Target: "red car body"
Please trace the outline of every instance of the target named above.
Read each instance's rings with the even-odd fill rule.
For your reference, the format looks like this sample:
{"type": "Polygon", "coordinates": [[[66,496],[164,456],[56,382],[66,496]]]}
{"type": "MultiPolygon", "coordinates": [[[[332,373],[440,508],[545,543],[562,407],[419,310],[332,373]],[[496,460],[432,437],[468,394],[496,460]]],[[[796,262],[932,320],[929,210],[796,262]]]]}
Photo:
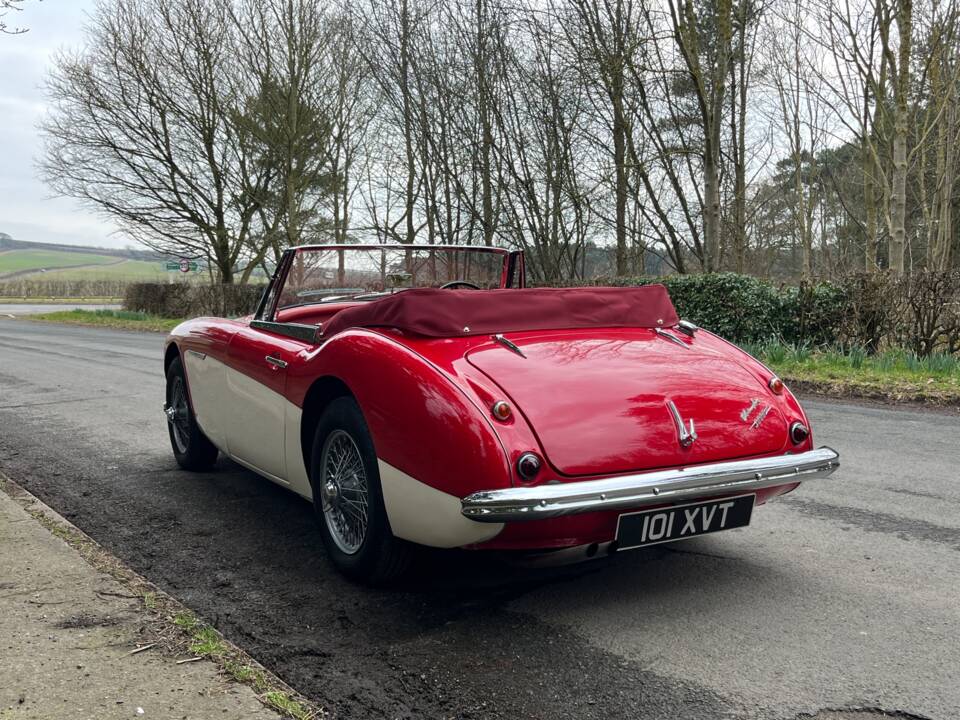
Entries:
{"type": "MultiPolygon", "coordinates": [[[[287,251],[255,316],[238,319],[200,318],[183,323],[168,336],[166,366],[179,357],[185,369],[191,410],[200,429],[223,454],[309,499],[315,495],[310,452],[323,410],[334,398],[350,395],[361,410],[375,450],[390,533],[403,540],[431,546],[535,550],[578,548],[590,555],[617,547],[618,522],[629,513],[749,493],[757,506],[796,487],[801,480],[828,476],[839,464],[835,451],[814,448],[808,420],[796,399],[764,365],[712,333],[678,321],[663,287],[524,290],[522,254],[487,248],[460,251],[494,253],[504,266],[498,289],[406,290],[368,299],[277,307],[287,274],[306,247],[287,251]],[[518,463],[532,453],[538,472],[525,478],[518,463]]],[[[323,251],[356,249],[324,246],[323,251]]]]}

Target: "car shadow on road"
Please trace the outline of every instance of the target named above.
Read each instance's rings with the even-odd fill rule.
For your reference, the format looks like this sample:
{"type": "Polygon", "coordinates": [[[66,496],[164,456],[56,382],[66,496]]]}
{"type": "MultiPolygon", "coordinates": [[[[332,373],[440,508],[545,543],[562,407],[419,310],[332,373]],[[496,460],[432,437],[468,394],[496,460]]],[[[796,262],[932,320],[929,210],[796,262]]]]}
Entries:
{"type": "MultiPolygon", "coordinates": [[[[727,584],[733,590],[747,573],[756,584],[759,570],[747,558],[721,554],[724,545],[713,538],[658,545],[572,563],[542,566],[527,553],[501,551],[417,549],[413,566],[402,578],[385,587],[370,588],[341,577],[326,557],[313,507],[308,502],[226,460],[220,472],[196,477],[206,486],[203,502],[210,506],[203,514],[213,516],[229,507],[230,516],[218,532],[198,529],[195,534],[210,538],[211,551],[229,536],[228,547],[244,554],[243,572],[255,572],[268,585],[288,596],[298,587],[321,588],[339,598],[363,598],[365,602],[387,603],[391,609],[391,625],[380,630],[388,637],[394,632],[404,635],[410,630],[400,619],[405,616],[416,618],[414,625],[421,629],[508,607],[510,603],[527,595],[545,591],[556,604],[586,593],[594,595],[594,584],[623,585],[630,590],[621,600],[636,604],[638,597],[680,603],[702,580],[705,571],[711,575],[711,592],[722,599],[727,584]]],[[[773,585],[783,580],[775,567],[762,568],[767,580],[773,585]]],[[[328,603],[313,593],[313,602],[328,603]]],[[[603,602],[615,602],[615,596],[607,595],[603,602]]]]}

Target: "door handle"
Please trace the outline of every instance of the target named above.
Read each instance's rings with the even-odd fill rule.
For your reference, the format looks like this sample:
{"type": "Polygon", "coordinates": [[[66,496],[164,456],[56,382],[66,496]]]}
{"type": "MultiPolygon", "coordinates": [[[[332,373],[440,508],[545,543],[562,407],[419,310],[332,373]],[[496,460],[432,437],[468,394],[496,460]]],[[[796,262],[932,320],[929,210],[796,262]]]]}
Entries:
{"type": "Polygon", "coordinates": [[[279,358],[269,355],[265,357],[265,360],[268,364],[277,369],[283,369],[287,367],[288,363],[279,358]]]}

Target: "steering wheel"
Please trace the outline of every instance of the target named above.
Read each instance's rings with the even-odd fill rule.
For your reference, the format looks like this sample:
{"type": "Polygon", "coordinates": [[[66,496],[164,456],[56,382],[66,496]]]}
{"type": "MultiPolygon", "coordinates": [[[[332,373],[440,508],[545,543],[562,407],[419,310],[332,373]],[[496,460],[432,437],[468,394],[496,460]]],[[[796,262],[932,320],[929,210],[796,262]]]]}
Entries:
{"type": "Polygon", "coordinates": [[[477,290],[482,290],[479,286],[471,282],[463,280],[455,280],[441,285],[439,289],[453,289],[457,287],[464,287],[477,290]]]}

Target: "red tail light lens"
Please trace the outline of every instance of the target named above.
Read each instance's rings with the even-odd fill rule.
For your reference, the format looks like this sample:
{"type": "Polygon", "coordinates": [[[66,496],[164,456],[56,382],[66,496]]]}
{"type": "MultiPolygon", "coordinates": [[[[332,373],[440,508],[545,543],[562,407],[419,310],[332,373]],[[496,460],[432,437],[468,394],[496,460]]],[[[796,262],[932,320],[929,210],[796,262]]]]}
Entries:
{"type": "Polygon", "coordinates": [[[534,479],[541,469],[541,460],[535,453],[527,452],[520,456],[517,462],[517,471],[521,478],[526,481],[530,481],[534,479]]]}
{"type": "Polygon", "coordinates": [[[790,427],[790,439],[794,445],[799,445],[806,441],[809,438],[810,434],[809,428],[800,422],[793,422],[790,427]]]}

